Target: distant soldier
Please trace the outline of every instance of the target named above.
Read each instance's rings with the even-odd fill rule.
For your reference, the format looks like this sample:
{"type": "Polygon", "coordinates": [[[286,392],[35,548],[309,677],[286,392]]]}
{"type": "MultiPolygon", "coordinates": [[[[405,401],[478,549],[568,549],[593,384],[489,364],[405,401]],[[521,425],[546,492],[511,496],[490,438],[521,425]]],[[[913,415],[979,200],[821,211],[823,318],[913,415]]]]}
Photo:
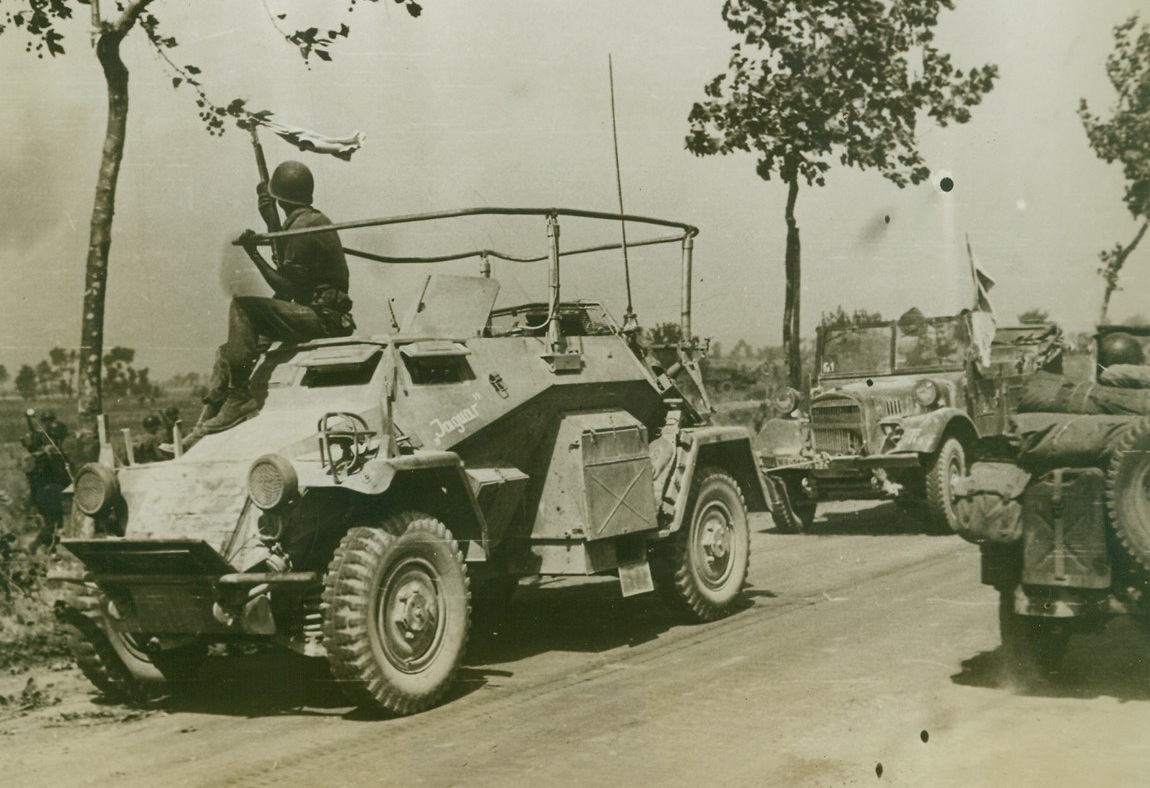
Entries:
{"type": "Polygon", "coordinates": [[[171,438],[165,429],[165,422],[158,414],[151,414],[144,418],[142,424],[144,431],[142,435],[134,441],[133,452],[134,459],[138,463],[147,463],[156,462],[168,459],[170,455],[162,454],[159,449],[160,445],[171,438]]]}
{"type": "Polygon", "coordinates": [[[42,520],[42,525],[30,549],[33,552],[42,546],[49,551],[53,550],[63,522],[64,514],[62,493],[72,482],[67,459],[63,453],[63,444],[68,435],[68,427],[62,422],[57,421],[54,413],[47,411],[41,415],[38,424],[33,411],[28,411],[27,416],[29,431],[21,438],[21,442],[28,454],[25,458],[23,468],[29,485],[32,502],[42,520]]]}

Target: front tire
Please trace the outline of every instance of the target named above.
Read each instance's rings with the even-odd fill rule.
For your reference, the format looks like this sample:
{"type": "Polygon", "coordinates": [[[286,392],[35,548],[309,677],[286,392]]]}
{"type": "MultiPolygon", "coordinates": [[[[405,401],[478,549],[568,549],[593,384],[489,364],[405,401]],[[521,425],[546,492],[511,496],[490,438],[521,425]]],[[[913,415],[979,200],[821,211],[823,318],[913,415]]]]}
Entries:
{"type": "Polygon", "coordinates": [[[107,599],[97,590],[85,587],[70,597],[69,602],[60,602],[58,611],[67,639],[68,646],[80,670],[93,685],[110,700],[123,703],[138,704],[148,702],[166,693],[167,686],[165,677],[131,635],[119,631],[106,613],[107,599]]]}
{"type": "Polygon", "coordinates": [[[415,512],[406,512],[384,521],[382,528],[353,528],[344,536],[331,561],[324,583],[324,636],[332,671],[350,698],[359,705],[382,708],[402,716],[422,711],[438,702],[452,682],[466,646],[469,629],[469,585],[462,552],[449,530],[438,519],[415,512]]]}
{"type": "Polygon", "coordinates": [[[926,505],[928,524],[933,531],[940,533],[955,533],[958,523],[954,504],[955,498],[954,491],[956,483],[966,474],[965,452],[962,445],[956,438],[947,438],[929,463],[925,476],[926,505]]]}
{"type": "Polygon", "coordinates": [[[778,476],[767,481],[774,486],[778,503],[771,513],[773,522],[779,532],[788,534],[809,532],[815,518],[818,502],[810,499],[802,489],[800,476],[778,476]]]}
{"type": "Polygon", "coordinates": [[[701,468],[696,473],[687,522],[665,542],[656,578],[660,590],[671,609],[682,619],[689,622],[711,621],[727,616],[732,612],[745,582],[749,563],[750,539],[747,511],[740,488],[732,475],[718,468],[701,468]]]}

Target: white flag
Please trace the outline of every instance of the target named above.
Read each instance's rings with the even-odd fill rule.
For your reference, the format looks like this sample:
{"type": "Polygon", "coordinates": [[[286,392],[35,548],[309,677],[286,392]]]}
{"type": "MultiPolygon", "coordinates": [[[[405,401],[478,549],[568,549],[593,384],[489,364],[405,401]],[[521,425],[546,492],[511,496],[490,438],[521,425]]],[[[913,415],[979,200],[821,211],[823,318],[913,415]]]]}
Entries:
{"type": "Polygon", "coordinates": [[[356,130],[351,136],[339,137],[331,137],[297,127],[284,125],[264,117],[253,117],[254,121],[267,128],[302,151],[330,154],[346,161],[350,160],[352,154],[361,147],[365,136],[356,130]]]}
{"type": "Polygon", "coordinates": [[[974,255],[968,237],[967,242],[967,249],[975,291],[974,307],[971,317],[972,323],[973,343],[979,354],[979,362],[984,367],[990,367],[992,358],[991,349],[996,330],[997,321],[988,294],[996,282],[983,268],[974,255]]]}

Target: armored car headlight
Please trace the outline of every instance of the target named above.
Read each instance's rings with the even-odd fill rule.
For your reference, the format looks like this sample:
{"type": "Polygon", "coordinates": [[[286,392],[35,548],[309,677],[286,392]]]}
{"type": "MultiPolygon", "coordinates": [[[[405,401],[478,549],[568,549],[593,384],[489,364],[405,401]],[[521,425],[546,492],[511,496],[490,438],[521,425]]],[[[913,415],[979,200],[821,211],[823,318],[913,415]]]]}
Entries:
{"type": "Polygon", "coordinates": [[[940,393],[937,384],[932,380],[928,379],[924,379],[917,382],[914,389],[914,395],[919,404],[925,407],[932,407],[939,399],[940,393]]]}
{"type": "Polygon", "coordinates": [[[90,517],[96,517],[105,513],[109,510],[119,494],[118,480],[114,471],[101,463],[88,463],[81,468],[74,481],[74,505],[84,514],[90,517]]]}
{"type": "Polygon", "coordinates": [[[298,491],[298,478],[292,462],[277,454],[269,454],[261,457],[254,462],[249,470],[248,481],[249,494],[252,500],[260,509],[271,510],[293,499],[298,491]]]}

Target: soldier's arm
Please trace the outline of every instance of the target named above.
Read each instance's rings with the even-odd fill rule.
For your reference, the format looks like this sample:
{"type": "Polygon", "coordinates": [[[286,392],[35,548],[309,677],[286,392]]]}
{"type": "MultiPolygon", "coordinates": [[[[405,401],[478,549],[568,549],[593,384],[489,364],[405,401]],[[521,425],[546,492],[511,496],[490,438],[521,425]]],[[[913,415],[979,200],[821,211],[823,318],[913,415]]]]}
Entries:
{"type": "Polygon", "coordinates": [[[240,239],[244,249],[264,279],[278,297],[290,299],[294,289],[292,281],[280,271],[270,265],[263,257],[254,241],[255,233],[247,229],[243,234],[240,239]]]}

